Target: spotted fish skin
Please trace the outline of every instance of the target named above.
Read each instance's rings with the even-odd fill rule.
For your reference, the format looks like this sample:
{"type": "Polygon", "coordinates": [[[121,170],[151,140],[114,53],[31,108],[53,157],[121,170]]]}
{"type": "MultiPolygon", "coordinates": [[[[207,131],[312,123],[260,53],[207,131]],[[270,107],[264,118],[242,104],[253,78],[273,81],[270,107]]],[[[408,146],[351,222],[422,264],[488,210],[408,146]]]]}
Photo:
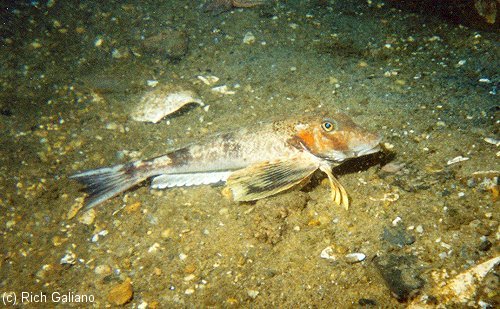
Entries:
{"type": "Polygon", "coordinates": [[[260,123],[250,127],[219,134],[208,137],[197,143],[190,144],[157,157],[114,166],[91,170],[70,176],[85,185],[87,194],[86,203],[87,208],[92,208],[142,182],[152,177],[152,187],[158,189],[179,186],[187,186],[226,182],[235,200],[240,201],[253,200],[266,197],[287,189],[309,177],[317,168],[328,174],[333,190],[339,194],[332,197],[337,204],[348,205],[347,194],[331,173],[331,167],[339,164],[346,159],[379,151],[380,137],[356,125],[347,115],[339,114],[330,116],[305,116],[300,119],[290,119],[265,123],[260,123]]]}

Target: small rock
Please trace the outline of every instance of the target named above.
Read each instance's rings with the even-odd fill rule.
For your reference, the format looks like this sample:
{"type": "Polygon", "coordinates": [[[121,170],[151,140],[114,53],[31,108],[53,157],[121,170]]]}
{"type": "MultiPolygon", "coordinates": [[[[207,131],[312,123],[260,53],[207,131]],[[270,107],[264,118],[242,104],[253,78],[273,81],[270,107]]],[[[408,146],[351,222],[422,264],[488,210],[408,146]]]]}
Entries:
{"type": "Polygon", "coordinates": [[[363,261],[366,257],[366,255],[362,253],[350,253],[346,255],[345,256],[346,262],[351,263],[357,263],[363,261]]]}
{"type": "Polygon", "coordinates": [[[414,243],[415,241],[415,237],[411,235],[407,234],[404,228],[400,226],[397,227],[385,228],[381,236],[381,238],[392,245],[399,246],[397,247],[402,247],[406,245],[410,245],[414,243]]]}
{"type": "Polygon", "coordinates": [[[333,248],[330,246],[327,247],[321,251],[320,256],[321,258],[333,261],[335,261],[337,258],[333,248]]]}
{"type": "Polygon", "coordinates": [[[361,306],[376,306],[377,304],[377,302],[376,301],[371,299],[362,298],[358,300],[358,304],[361,306]]]}
{"type": "Polygon", "coordinates": [[[133,295],[133,288],[131,282],[131,281],[128,277],[124,282],[116,285],[112,288],[108,294],[107,299],[109,302],[115,305],[122,305],[128,302],[132,299],[133,295]]]}
{"type": "Polygon", "coordinates": [[[252,298],[253,299],[254,299],[258,296],[259,292],[260,291],[254,290],[249,289],[248,291],[247,289],[247,292],[248,296],[252,298]]]}
{"type": "Polygon", "coordinates": [[[422,225],[418,225],[416,228],[416,232],[420,234],[424,233],[423,232],[423,228],[422,225]]]}
{"type": "Polygon", "coordinates": [[[243,42],[245,44],[251,44],[255,43],[256,39],[252,32],[248,32],[244,35],[243,42]]]}
{"type": "Polygon", "coordinates": [[[92,225],[94,221],[96,216],[95,209],[90,209],[81,215],[78,219],[79,222],[86,225],[92,225]]]}
{"type": "Polygon", "coordinates": [[[60,264],[65,265],[65,264],[72,265],[76,263],[76,256],[73,252],[69,251],[67,252],[66,252],[65,256],[62,257],[60,261],[60,264]]]}
{"type": "Polygon", "coordinates": [[[185,294],[188,295],[190,295],[194,293],[196,291],[194,289],[190,288],[189,288],[185,290],[185,294]]]}
{"type": "Polygon", "coordinates": [[[125,208],[125,212],[128,214],[134,213],[135,212],[140,209],[141,205],[141,202],[138,201],[138,202],[133,203],[126,206],[125,208]]]}
{"type": "Polygon", "coordinates": [[[168,228],[164,230],[161,233],[161,237],[165,239],[167,239],[171,237],[172,233],[172,229],[168,228]]]}
{"type": "Polygon", "coordinates": [[[111,267],[105,264],[103,264],[95,267],[94,272],[95,274],[103,276],[108,275],[111,273],[111,267]]]}
{"type": "Polygon", "coordinates": [[[71,206],[66,216],[67,219],[71,219],[76,216],[76,215],[80,209],[84,206],[84,197],[79,197],[75,199],[75,203],[71,206]]]}
{"type": "Polygon", "coordinates": [[[482,251],[487,251],[491,249],[493,244],[488,240],[487,239],[483,241],[482,241],[478,247],[479,250],[482,251]]]}
{"type": "Polygon", "coordinates": [[[425,282],[422,278],[419,277],[420,271],[418,268],[418,261],[415,256],[407,255],[400,255],[389,254],[391,255],[378,257],[375,261],[375,265],[391,292],[392,296],[396,298],[399,301],[405,301],[417,292],[422,287],[425,282]]]}
{"type": "Polygon", "coordinates": [[[176,60],[180,59],[186,55],[188,51],[189,41],[189,37],[185,31],[177,30],[172,28],[168,28],[163,30],[159,33],[153,36],[144,39],[143,44],[143,49],[148,52],[153,54],[159,56],[176,60]]]}
{"type": "Polygon", "coordinates": [[[195,279],[196,276],[194,274],[190,274],[190,275],[184,277],[183,280],[187,282],[192,281],[194,279],[195,279]]]}
{"type": "Polygon", "coordinates": [[[155,253],[159,250],[157,249],[160,249],[160,245],[159,243],[155,243],[148,248],[148,253],[155,253]]]}

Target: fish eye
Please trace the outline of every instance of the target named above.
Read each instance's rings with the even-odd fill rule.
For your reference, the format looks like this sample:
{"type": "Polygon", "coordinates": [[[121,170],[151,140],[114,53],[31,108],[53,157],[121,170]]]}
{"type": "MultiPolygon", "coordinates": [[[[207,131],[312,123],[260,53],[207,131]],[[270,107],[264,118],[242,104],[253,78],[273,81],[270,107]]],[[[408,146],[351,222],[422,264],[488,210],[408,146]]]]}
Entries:
{"type": "Polygon", "coordinates": [[[335,127],[334,123],[333,123],[329,121],[324,121],[321,125],[322,129],[326,131],[327,132],[329,132],[335,129],[335,127]]]}

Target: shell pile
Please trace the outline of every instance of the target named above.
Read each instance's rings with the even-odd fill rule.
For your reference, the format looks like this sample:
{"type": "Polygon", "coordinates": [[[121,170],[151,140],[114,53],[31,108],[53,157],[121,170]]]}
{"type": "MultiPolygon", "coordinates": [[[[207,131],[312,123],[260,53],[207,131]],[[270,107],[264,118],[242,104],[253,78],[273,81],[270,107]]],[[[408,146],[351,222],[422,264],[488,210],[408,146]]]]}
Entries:
{"type": "Polygon", "coordinates": [[[141,98],[139,102],[134,108],[131,114],[131,118],[136,121],[157,123],[164,117],[177,111],[184,106],[191,103],[195,103],[204,106],[204,104],[194,91],[181,86],[166,84],[168,85],[158,86],[144,94],[141,98]]]}

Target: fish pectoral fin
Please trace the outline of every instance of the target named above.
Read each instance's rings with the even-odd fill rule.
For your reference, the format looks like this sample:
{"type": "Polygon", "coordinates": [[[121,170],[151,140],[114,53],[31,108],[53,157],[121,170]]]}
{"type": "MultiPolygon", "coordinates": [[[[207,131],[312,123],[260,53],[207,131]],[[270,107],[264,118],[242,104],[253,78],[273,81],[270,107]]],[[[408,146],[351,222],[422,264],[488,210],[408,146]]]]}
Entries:
{"type": "Polygon", "coordinates": [[[343,186],[334,176],[330,167],[331,166],[321,165],[320,168],[321,171],[327,174],[329,181],[331,189],[332,199],[335,203],[343,207],[347,210],[348,210],[349,206],[349,198],[347,193],[343,186]]]}
{"type": "Polygon", "coordinates": [[[230,175],[227,181],[227,187],[230,191],[235,201],[248,201],[255,200],[267,197],[288,189],[298,184],[312,174],[319,166],[318,162],[314,160],[309,156],[302,154],[298,154],[291,157],[251,165],[243,169],[237,170],[230,175]]]}

